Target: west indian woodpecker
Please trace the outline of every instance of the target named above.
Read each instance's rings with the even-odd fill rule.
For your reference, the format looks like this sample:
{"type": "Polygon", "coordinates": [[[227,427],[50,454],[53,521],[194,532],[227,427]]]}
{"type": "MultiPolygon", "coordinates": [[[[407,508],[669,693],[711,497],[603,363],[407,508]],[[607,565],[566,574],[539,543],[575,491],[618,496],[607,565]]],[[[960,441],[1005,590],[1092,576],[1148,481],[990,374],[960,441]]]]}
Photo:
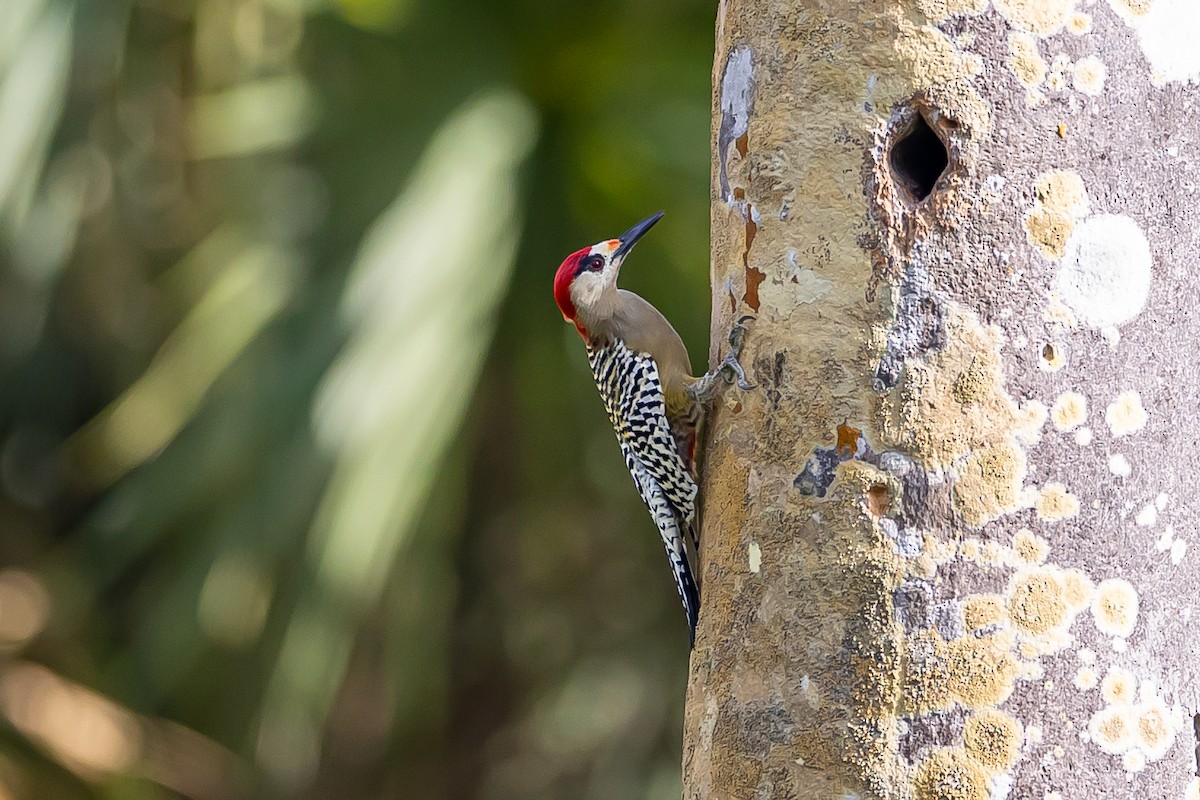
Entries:
{"type": "Polygon", "coordinates": [[[679,335],[661,313],[642,297],[615,285],[623,262],[638,240],[664,215],[660,212],[640,222],[620,236],[571,253],[556,270],[554,297],[565,319],[574,324],[584,342],[593,375],[635,485],[659,530],[688,620],[690,642],[694,645],[700,595],[683,534],[685,529],[697,555],[699,545],[695,525],[697,488],[694,456],[698,427],[708,406],[725,386],[736,381],[742,390],[752,389],[738,360],[745,332],[746,316],[735,325],[730,337],[731,350],[719,367],[699,378],[692,377],[689,355],[679,335]]]}

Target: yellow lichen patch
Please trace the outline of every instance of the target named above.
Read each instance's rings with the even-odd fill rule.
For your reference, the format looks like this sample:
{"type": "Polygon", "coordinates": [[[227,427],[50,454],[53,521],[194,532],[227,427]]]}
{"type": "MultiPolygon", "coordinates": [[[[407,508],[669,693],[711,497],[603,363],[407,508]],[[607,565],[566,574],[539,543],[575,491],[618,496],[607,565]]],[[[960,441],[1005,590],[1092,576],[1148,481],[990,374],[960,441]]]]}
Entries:
{"type": "Polygon", "coordinates": [[[1105,752],[1116,755],[1123,753],[1135,743],[1136,729],[1131,709],[1127,706],[1108,706],[1096,712],[1089,722],[1088,730],[1092,740],[1105,752]]]}
{"type": "Polygon", "coordinates": [[[996,710],[985,710],[976,713],[967,719],[964,728],[964,745],[968,754],[981,764],[995,771],[1002,771],[1011,768],[1018,758],[1022,736],[1021,728],[1017,721],[1007,714],[996,710]]]}
{"type": "Polygon", "coordinates": [[[1149,12],[1150,8],[1152,4],[1152,0],[1109,0],[1109,4],[1118,15],[1127,22],[1136,21],[1149,12]]]}
{"type": "Polygon", "coordinates": [[[1035,199],[1045,208],[1078,218],[1086,214],[1088,206],[1088,196],[1082,178],[1078,173],[1067,170],[1052,170],[1039,175],[1034,184],[1035,199]]]}
{"type": "Polygon", "coordinates": [[[1025,415],[1004,389],[1000,358],[1001,338],[999,330],[981,325],[974,314],[952,303],[947,311],[947,346],[930,354],[926,360],[908,360],[899,385],[880,406],[880,436],[888,446],[909,451],[928,468],[950,470],[957,476],[954,492],[956,507],[969,525],[980,525],[1018,507],[1017,500],[1026,475],[1026,459],[1018,443],[1035,421],[1031,415],[1025,415]]]}
{"type": "Polygon", "coordinates": [[[1063,27],[1069,14],[1073,11],[1075,0],[995,0],[994,6],[1012,25],[1042,37],[1055,33],[1063,27]]]}
{"type": "Polygon", "coordinates": [[[1077,689],[1084,691],[1088,691],[1096,687],[1098,681],[1096,673],[1093,668],[1086,666],[1082,666],[1077,671],[1074,677],[1073,683],[1077,689]]]}
{"type": "Polygon", "coordinates": [[[1015,576],[1011,584],[1008,601],[1008,613],[1014,624],[1025,631],[1036,634],[1043,634],[1059,626],[1066,620],[1067,608],[1060,583],[1049,570],[1037,570],[1015,576]]]}
{"type": "Polygon", "coordinates": [[[1013,636],[1004,633],[964,637],[947,642],[933,630],[910,637],[902,692],[903,706],[906,710],[921,713],[950,708],[956,703],[970,709],[993,708],[1009,698],[1018,675],[1018,663],[1010,651],[1013,645],[1013,636]]]}
{"type": "Polygon", "coordinates": [[[955,398],[960,404],[967,405],[982,401],[997,388],[994,384],[995,375],[989,372],[984,361],[979,358],[973,358],[965,370],[960,372],[954,383],[952,391],[955,398]]]}
{"type": "Polygon", "coordinates": [[[1025,228],[1032,242],[1047,256],[1055,259],[1060,258],[1065,254],[1066,244],[1074,227],[1074,220],[1067,214],[1044,208],[1035,208],[1028,213],[1024,221],[1025,228]]]}
{"type": "Polygon", "coordinates": [[[1056,521],[1076,516],[1079,512],[1080,504],[1078,498],[1066,490],[1064,485],[1052,482],[1045,485],[1039,494],[1034,506],[1039,518],[1045,521],[1056,521]]]}
{"type": "Polygon", "coordinates": [[[1046,256],[1057,259],[1065,254],[1067,242],[1074,229],[1075,221],[1086,213],[1088,203],[1086,189],[1078,173],[1066,170],[1052,170],[1038,176],[1034,184],[1035,205],[1027,214],[1024,221],[1025,227],[1030,239],[1046,256]]]}
{"type": "Polygon", "coordinates": [[[1009,64],[1019,81],[1028,88],[1034,88],[1038,86],[1044,81],[1047,70],[1047,64],[1038,51],[1036,38],[1026,33],[1014,32],[1009,38],[1009,64]]]}
{"type": "Polygon", "coordinates": [[[1156,698],[1140,704],[1134,710],[1136,731],[1139,745],[1144,752],[1148,760],[1153,761],[1163,757],[1174,743],[1176,727],[1169,711],[1162,701],[1156,698]]]}
{"type": "Polygon", "coordinates": [[[906,666],[902,688],[902,704],[905,709],[922,713],[950,707],[954,700],[949,691],[946,658],[947,649],[944,641],[935,631],[928,631],[911,636],[907,641],[908,652],[904,662],[906,666]]]}
{"type": "Polygon", "coordinates": [[[1105,701],[1112,705],[1128,705],[1133,703],[1136,698],[1137,688],[1137,682],[1135,677],[1130,671],[1120,667],[1111,667],[1106,674],[1101,684],[1101,694],[1105,701]]]}
{"type": "Polygon", "coordinates": [[[984,800],[988,797],[987,774],[977,762],[959,748],[943,748],[933,752],[918,766],[913,787],[915,800],[984,800]]]}
{"type": "Polygon", "coordinates": [[[950,696],[967,708],[981,708],[997,706],[1011,695],[1017,674],[1017,663],[1008,650],[1008,642],[1002,637],[994,635],[979,637],[965,637],[946,644],[946,686],[950,696]]]}
{"type": "Polygon", "coordinates": [[[1080,610],[1088,605],[1092,598],[1094,590],[1094,585],[1091,579],[1079,569],[1071,569],[1062,574],[1061,581],[1064,591],[1063,597],[1070,608],[1074,611],[1080,610]]]}
{"type": "Polygon", "coordinates": [[[1107,407],[1105,416],[1106,422],[1113,436],[1118,437],[1131,434],[1141,430],[1147,424],[1148,416],[1143,406],[1138,392],[1130,390],[1123,392],[1107,407]]]}
{"type": "Polygon", "coordinates": [[[1091,32],[1092,28],[1092,16],[1085,12],[1074,12],[1068,18],[1066,27],[1068,31],[1074,35],[1081,36],[1091,32]]]}
{"type": "Polygon", "coordinates": [[[974,561],[980,561],[982,558],[982,546],[978,539],[966,539],[961,546],[961,552],[964,558],[974,561]]]}
{"type": "Polygon", "coordinates": [[[1013,537],[1013,549],[1019,559],[1030,564],[1040,564],[1044,562],[1049,552],[1049,546],[1046,541],[1027,529],[1020,529],[1013,537]]]}
{"type": "Polygon", "coordinates": [[[1122,765],[1126,772],[1133,773],[1139,772],[1145,769],[1147,761],[1146,757],[1143,751],[1135,747],[1126,752],[1122,758],[1122,765]]]}
{"type": "Polygon", "coordinates": [[[1076,90],[1090,96],[1098,96],[1102,91],[1107,72],[1104,63],[1094,56],[1089,56],[1082,59],[1075,64],[1073,70],[1073,83],[1076,90]]]}
{"type": "Polygon", "coordinates": [[[979,14],[985,11],[988,5],[988,0],[917,0],[917,5],[920,10],[931,22],[940,23],[945,21],[954,16],[970,15],[979,14]]]}
{"type": "Polygon", "coordinates": [[[898,29],[894,49],[914,85],[924,87],[944,115],[964,125],[978,136],[986,137],[991,131],[991,109],[969,80],[982,72],[983,62],[978,55],[959,50],[946,34],[932,25],[916,25],[897,9],[894,19],[898,29]]]}
{"type": "Polygon", "coordinates": [[[1078,322],[1074,314],[1057,293],[1052,291],[1050,294],[1050,301],[1042,315],[1045,322],[1060,324],[1073,328],[1077,326],[1078,322]]]}
{"type": "Polygon", "coordinates": [[[968,631],[974,632],[990,626],[1000,624],[1006,620],[1006,613],[1002,597],[994,594],[970,595],[965,601],[963,608],[964,623],[968,631]]]}
{"type": "Polygon", "coordinates": [[[953,492],[955,507],[967,525],[980,527],[1017,507],[1022,481],[1026,467],[1023,453],[1010,443],[1006,442],[998,446],[986,449],[969,456],[954,485],[953,492]]]}
{"type": "Polygon", "coordinates": [[[1041,429],[1048,418],[1049,412],[1045,405],[1038,401],[1032,400],[1020,407],[1018,414],[1019,419],[1018,428],[1015,433],[1018,440],[1023,444],[1029,445],[1036,444],[1040,439],[1041,429]]]}
{"type": "Polygon", "coordinates": [[[1091,608],[1097,628],[1103,633],[1114,636],[1123,637],[1130,636],[1136,625],[1139,607],[1138,594],[1128,581],[1118,578],[1103,580],[1097,588],[1091,604],[1091,608]]]}
{"type": "Polygon", "coordinates": [[[1050,410],[1051,419],[1056,428],[1061,431],[1070,431],[1086,421],[1087,411],[1087,401],[1085,396],[1077,392],[1069,391],[1061,393],[1050,410]]]}

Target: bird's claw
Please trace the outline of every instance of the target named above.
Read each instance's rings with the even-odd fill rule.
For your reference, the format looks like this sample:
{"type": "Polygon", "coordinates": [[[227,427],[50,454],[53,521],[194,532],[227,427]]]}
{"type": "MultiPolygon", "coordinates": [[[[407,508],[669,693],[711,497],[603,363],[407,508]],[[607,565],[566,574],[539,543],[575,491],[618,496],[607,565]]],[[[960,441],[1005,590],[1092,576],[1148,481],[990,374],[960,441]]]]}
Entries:
{"type": "Polygon", "coordinates": [[[739,361],[748,329],[746,323],[754,319],[753,315],[742,315],[732,327],[729,336],[730,353],[726,357],[719,368],[727,383],[731,384],[735,382],[741,390],[746,391],[754,389],[758,385],[749,383],[743,367],[739,361]]]}
{"type": "Polygon", "coordinates": [[[723,361],[719,368],[725,381],[730,384],[736,383],[739,388],[744,391],[748,391],[754,389],[758,385],[749,383],[746,375],[744,369],[734,354],[730,353],[723,361]]]}

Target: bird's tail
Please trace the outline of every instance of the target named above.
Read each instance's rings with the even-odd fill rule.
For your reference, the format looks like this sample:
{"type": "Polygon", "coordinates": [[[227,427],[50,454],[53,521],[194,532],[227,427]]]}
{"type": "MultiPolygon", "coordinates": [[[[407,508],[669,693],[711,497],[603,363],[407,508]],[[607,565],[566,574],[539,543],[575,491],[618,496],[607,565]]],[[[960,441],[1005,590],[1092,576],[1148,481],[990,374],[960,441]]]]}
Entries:
{"type": "Polygon", "coordinates": [[[690,646],[694,646],[700,601],[699,590],[687,554],[679,518],[673,513],[655,514],[655,521],[658,526],[686,616],[689,629],[690,646]]]}
{"type": "Polygon", "coordinates": [[[684,528],[689,526],[689,521],[682,518],[676,509],[668,500],[659,482],[641,466],[641,462],[634,457],[628,462],[636,486],[658,529],[671,566],[673,577],[685,611],[689,628],[689,639],[693,647],[700,603],[700,594],[688,556],[685,538],[684,528]]]}
{"type": "Polygon", "coordinates": [[[694,647],[700,601],[699,590],[682,547],[678,553],[667,552],[671,563],[672,569],[685,612],[689,629],[689,641],[690,647],[694,647]]]}

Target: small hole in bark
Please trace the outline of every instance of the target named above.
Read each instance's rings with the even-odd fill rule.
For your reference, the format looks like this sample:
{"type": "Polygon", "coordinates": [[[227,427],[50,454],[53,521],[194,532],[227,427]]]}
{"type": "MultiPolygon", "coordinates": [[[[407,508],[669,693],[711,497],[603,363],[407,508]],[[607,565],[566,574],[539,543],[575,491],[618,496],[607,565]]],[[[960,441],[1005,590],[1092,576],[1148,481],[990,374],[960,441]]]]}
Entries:
{"type": "Polygon", "coordinates": [[[878,516],[882,516],[886,514],[890,508],[891,500],[887,486],[883,484],[877,484],[870,487],[867,493],[867,502],[868,508],[873,515],[878,516]]]}
{"type": "Polygon", "coordinates": [[[1045,343],[1041,349],[1040,367],[1044,370],[1051,372],[1056,372],[1066,365],[1068,353],[1066,346],[1058,343],[1045,343]]]}
{"type": "Polygon", "coordinates": [[[894,180],[911,194],[917,202],[923,201],[930,195],[949,162],[947,149],[942,141],[929,125],[923,116],[918,114],[912,126],[896,141],[891,150],[889,162],[894,180]]]}

